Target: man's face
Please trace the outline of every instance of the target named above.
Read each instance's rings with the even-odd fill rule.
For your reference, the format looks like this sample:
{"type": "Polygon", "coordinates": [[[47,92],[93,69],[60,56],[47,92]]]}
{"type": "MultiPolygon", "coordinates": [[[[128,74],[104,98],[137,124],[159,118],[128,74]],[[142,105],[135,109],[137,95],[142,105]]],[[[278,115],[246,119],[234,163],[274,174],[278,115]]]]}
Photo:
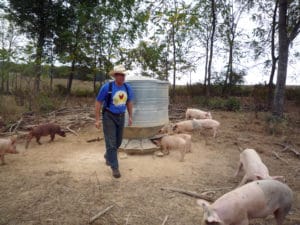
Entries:
{"type": "Polygon", "coordinates": [[[117,83],[124,83],[125,79],[125,75],[120,73],[116,73],[115,75],[115,79],[117,83]]]}

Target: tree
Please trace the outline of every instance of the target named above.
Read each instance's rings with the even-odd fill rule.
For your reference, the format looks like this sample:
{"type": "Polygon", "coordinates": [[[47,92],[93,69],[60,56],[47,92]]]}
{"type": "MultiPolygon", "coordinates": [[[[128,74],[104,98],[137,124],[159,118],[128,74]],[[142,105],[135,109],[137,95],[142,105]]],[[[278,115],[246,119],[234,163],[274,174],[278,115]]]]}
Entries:
{"type": "Polygon", "coordinates": [[[9,76],[8,78],[10,64],[12,60],[16,54],[19,49],[16,43],[19,41],[18,35],[19,35],[18,31],[14,23],[9,21],[6,19],[4,14],[0,15],[0,75],[1,81],[0,92],[4,92],[4,85],[6,80],[6,90],[8,93],[9,89],[9,76]]]}
{"type": "Polygon", "coordinates": [[[288,62],[289,50],[290,45],[299,33],[300,31],[300,19],[299,15],[300,3],[297,1],[279,0],[279,20],[278,24],[279,44],[279,53],[278,66],[277,79],[273,102],[272,111],[273,116],[278,117],[283,117],[284,103],[284,98],[286,81],[287,73],[288,62]]]}
{"type": "MultiPolygon", "coordinates": [[[[172,94],[174,94],[176,83],[177,75],[177,71],[186,71],[188,62],[193,61],[189,53],[192,51],[192,37],[191,33],[192,29],[191,22],[192,24],[194,20],[194,16],[190,12],[191,6],[183,1],[173,0],[175,1],[162,1],[156,2],[152,4],[151,11],[152,15],[151,20],[154,24],[155,28],[155,32],[153,40],[160,40],[160,42],[165,44],[164,56],[165,60],[166,69],[164,70],[168,73],[171,67],[173,72],[172,78],[173,76],[173,90],[172,94]]],[[[164,75],[168,78],[168,74],[164,75]]]]}
{"type": "Polygon", "coordinates": [[[276,0],[274,5],[274,0],[270,0],[268,1],[262,1],[258,2],[256,6],[255,11],[252,15],[252,19],[258,23],[258,27],[254,28],[254,35],[253,40],[251,44],[251,48],[254,49],[255,55],[255,59],[263,56],[267,57],[264,64],[265,69],[270,73],[268,85],[269,92],[268,95],[268,104],[270,109],[272,104],[273,95],[274,83],[273,85],[274,75],[276,70],[278,58],[278,37],[277,33],[278,29],[278,6],[279,0],[276,0]],[[269,52],[270,56],[265,56],[266,52],[269,52]],[[258,38],[258,40],[255,39],[258,38]]]}
{"type": "Polygon", "coordinates": [[[227,90],[229,95],[233,84],[233,77],[235,73],[234,70],[237,70],[237,68],[234,68],[234,63],[239,61],[242,56],[241,52],[240,43],[237,39],[237,37],[242,36],[242,31],[238,29],[238,24],[243,13],[244,13],[248,6],[247,4],[234,4],[230,0],[229,2],[225,1],[223,6],[222,15],[225,21],[219,26],[220,32],[226,34],[222,38],[224,45],[229,47],[225,47],[225,49],[228,53],[227,71],[225,77],[224,85],[223,90],[223,94],[227,92],[227,90]]]}
{"type": "Polygon", "coordinates": [[[161,44],[159,46],[157,42],[147,41],[140,41],[139,45],[128,53],[128,58],[131,62],[131,64],[135,64],[136,65],[140,68],[142,69],[141,74],[145,76],[148,76],[162,80],[166,79],[165,78],[163,68],[164,70],[164,62],[163,51],[165,46],[161,44]]]}
{"type": "Polygon", "coordinates": [[[57,15],[57,10],[62,7],[62,1],[42,0],[22,1],[24,0],[8,0],[9,6],[5,8],[6,11],[9,15],[9,19],[15,22],[23,33],[27,34],[32,40],[35,40],[36,46],[36,52],[35,61],[36,67],[35,86],[35,90],[39,91],[41,71],[41,66],[43,54],[43,49],[45,42],[46,38],[53,37],[53,32],[56,19],[61,15],[57,15]]]}

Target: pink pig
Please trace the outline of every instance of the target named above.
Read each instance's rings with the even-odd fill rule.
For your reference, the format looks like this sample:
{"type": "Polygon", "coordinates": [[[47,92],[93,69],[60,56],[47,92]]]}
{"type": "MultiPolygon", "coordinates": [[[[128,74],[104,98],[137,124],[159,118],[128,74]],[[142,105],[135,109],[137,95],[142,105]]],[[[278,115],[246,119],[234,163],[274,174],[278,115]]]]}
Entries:
{"type": "Polygon", "coordinates": [[[192,108],[188,108],[186,111],[186,117],[187,121],[189,119],[212,119],[211,113],[209,112],[204,111],[197,109],[192,108]]]}
{"type": "Polygon", "coordinates": [[[245,149],[244,151],[240,153],[240,160],[238,168],[235,174],[235,176],[237,176],[243,167],[245,174],[242,180],[239,185],[240,186],[244,184],[249,181],[259,180],[264,179],[276,179],[284,181],[284,178],[281,176],[271,176],[269,175],[269,171],[265,164],[262,161],[260,157],[254,149],[245,149]]]}
{"type": "Polygon", "coordinates": [[[16,154],[18,153],[16,149],[16,140],[12,138],[10,139],[0,139],[0,158],[2,162],[2,166],[3,165],[5,164],[4,155],[7,153],[16,154]]]}
{"type": "Polygon", "coordinates": [[[285,184],[275,180],[260,180],[258,181],[254,181],[242,186],[227,193],[220,197],[212,205],[203,200],[197,200],[197,203],[203,207],[204,211],[203,221],[202,224],[209,225],[248,225],[251,218],[264,218],[269,215],[273,214],[278,225],[282,225],[285,218],[291,208],[293,196],[291,189],[285,184]]]}
{"type": "Polygon", "coordinates": [[[165,155],[169,154],[169,150],[174,149],[179,149],[181,154],[180,160],[181,162],[184,161],[184,157],[186,152],[186,141],[182,138],[177,136],[173,136],[167,135],[165,137],[164,135],[161,139],[153,140],[153,142],[159,146],[161,146],[164,154],[165,155]]]}
{"type": "Polygon", "coordinates": [[[174,134],[173,136],[176,136],[181,138],[185,140],[186,142],[186,152],[192,152],[191,149],[191,135],[187,134],[182,133],[178,134],[174,134]]]}
{"type": "Polygon", "coordinates": [[[194,129],[195,131],[195,129],[194,125],[193,120],[184,120],[186,121],[181,121],[176,123],[175,125],[174,123],[172,130],[174,131],[172,132],[179,133],[192,132],[194,129]]]}

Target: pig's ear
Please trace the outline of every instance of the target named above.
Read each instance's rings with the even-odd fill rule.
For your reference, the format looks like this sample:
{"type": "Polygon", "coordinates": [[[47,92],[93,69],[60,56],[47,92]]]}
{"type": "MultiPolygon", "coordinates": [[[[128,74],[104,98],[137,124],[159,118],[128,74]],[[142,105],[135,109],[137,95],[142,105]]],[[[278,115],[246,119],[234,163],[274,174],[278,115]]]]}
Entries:
{"type": "Polygon", "coordinates": [[[210,206],[210,203],[202,199],[198,199],[197,202],[198,205],[204,208],[205,206],[208,207],[210,206]]]}
{"type": "Polygon", "coordinates": [[[284,183],[286,182],[286,181],[284,177],[285,176],[271,176],[272,179],[280,181],[284,183]]]}
{"type": "Polygon", "coordinates": [[[209,223],[213,223],[216,224],[214,223],[222,224],[222,222],[219,217],[214,211],[212,214],[207,217],[206,221],[209,223]]]}
{"type": "Polygon", "coordinates": [[[259,180],[263,180],[263,177],[259,175],[255,174],[256,179],[259,180]]]}
{"type": "Polygon", "coordinates": [[[200,199],[198,199],[197,202],[198,205],[202,206],[204,211],[204,215],[206,215],[205,221],[207,221],[209,223],[220,223],[222,222],[216,212],[211,208],[210,203],[204,200],[200,199]]]}

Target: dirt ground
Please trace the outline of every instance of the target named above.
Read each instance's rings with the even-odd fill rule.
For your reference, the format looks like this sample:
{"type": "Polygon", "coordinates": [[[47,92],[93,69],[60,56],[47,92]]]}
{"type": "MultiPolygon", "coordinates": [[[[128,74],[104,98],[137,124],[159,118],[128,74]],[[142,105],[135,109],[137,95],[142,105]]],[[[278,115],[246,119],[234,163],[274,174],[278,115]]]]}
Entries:
{"type": "MultiPolygon", "coordinates": [[[[221,122],[221,129],[216,139],[208,138],[208,143],[205,143],[203,135],[193,134],[192,153],[186,154],[184,162],[179,162],[179,151],[174,151],[164,157],[157,157],[153,155],[130,155],[120,152],[119,157],[120,170],[122,175],[120,179],[112,179],[111,170],[105,164],[103,156],[105,150],[103,141],[87,143],[86,140],[103,135],[91,125],[80,130],[79,137],[69,133],[66,138],[57,136],[53,143],[48,143],[49,137],[43,138],[41,147],[32,140],[28,149],[24,148],[25,142],[19,142],[17,147],[21,153],[17,155],[6,155],[6,165],[0,167],[0,224],[9,224],[13,225],[22,224],[66,224],[70,225],[87,224],[92,217],[109,206],[114,206],[92,224],[117,225],[122,224],[147,225],[162,224],[167,216],[166,224],[179,225],[191,225],[200,224],[203,213],[201,208],[197,206],[195,198],[178,193],[161,190],[163,186],[183,189],[199,193],[209,191],[209,196],[215,199],[237,186],[243,175],[233,177],[239,158],[237,143],[243,148],[253,148],[257,150],[268,167],[271,175],[281,175],[285,176],[287,183],[294,192],[294,201],[292,209],[284,222],[285,225],[300,225],[300,158],[290,151],[281,152],[282,147],[275,144],[290,141],[294,143],[296,148],[300,150],[300,112],[297,108],[287,115],[294,120],[293,127],[284,130],[278,135],[270,135],[266,127],[266,113],[259,113],[257,119],[252,112],[212,112],[214,118],[221,122]],[[277,152],[283,160],[279,160],[273,155],[273,151],[277,152]]],[[[272,216],[265,219],[251,220],[251,225],[267,225],[276,224],[272,216]]]]}

